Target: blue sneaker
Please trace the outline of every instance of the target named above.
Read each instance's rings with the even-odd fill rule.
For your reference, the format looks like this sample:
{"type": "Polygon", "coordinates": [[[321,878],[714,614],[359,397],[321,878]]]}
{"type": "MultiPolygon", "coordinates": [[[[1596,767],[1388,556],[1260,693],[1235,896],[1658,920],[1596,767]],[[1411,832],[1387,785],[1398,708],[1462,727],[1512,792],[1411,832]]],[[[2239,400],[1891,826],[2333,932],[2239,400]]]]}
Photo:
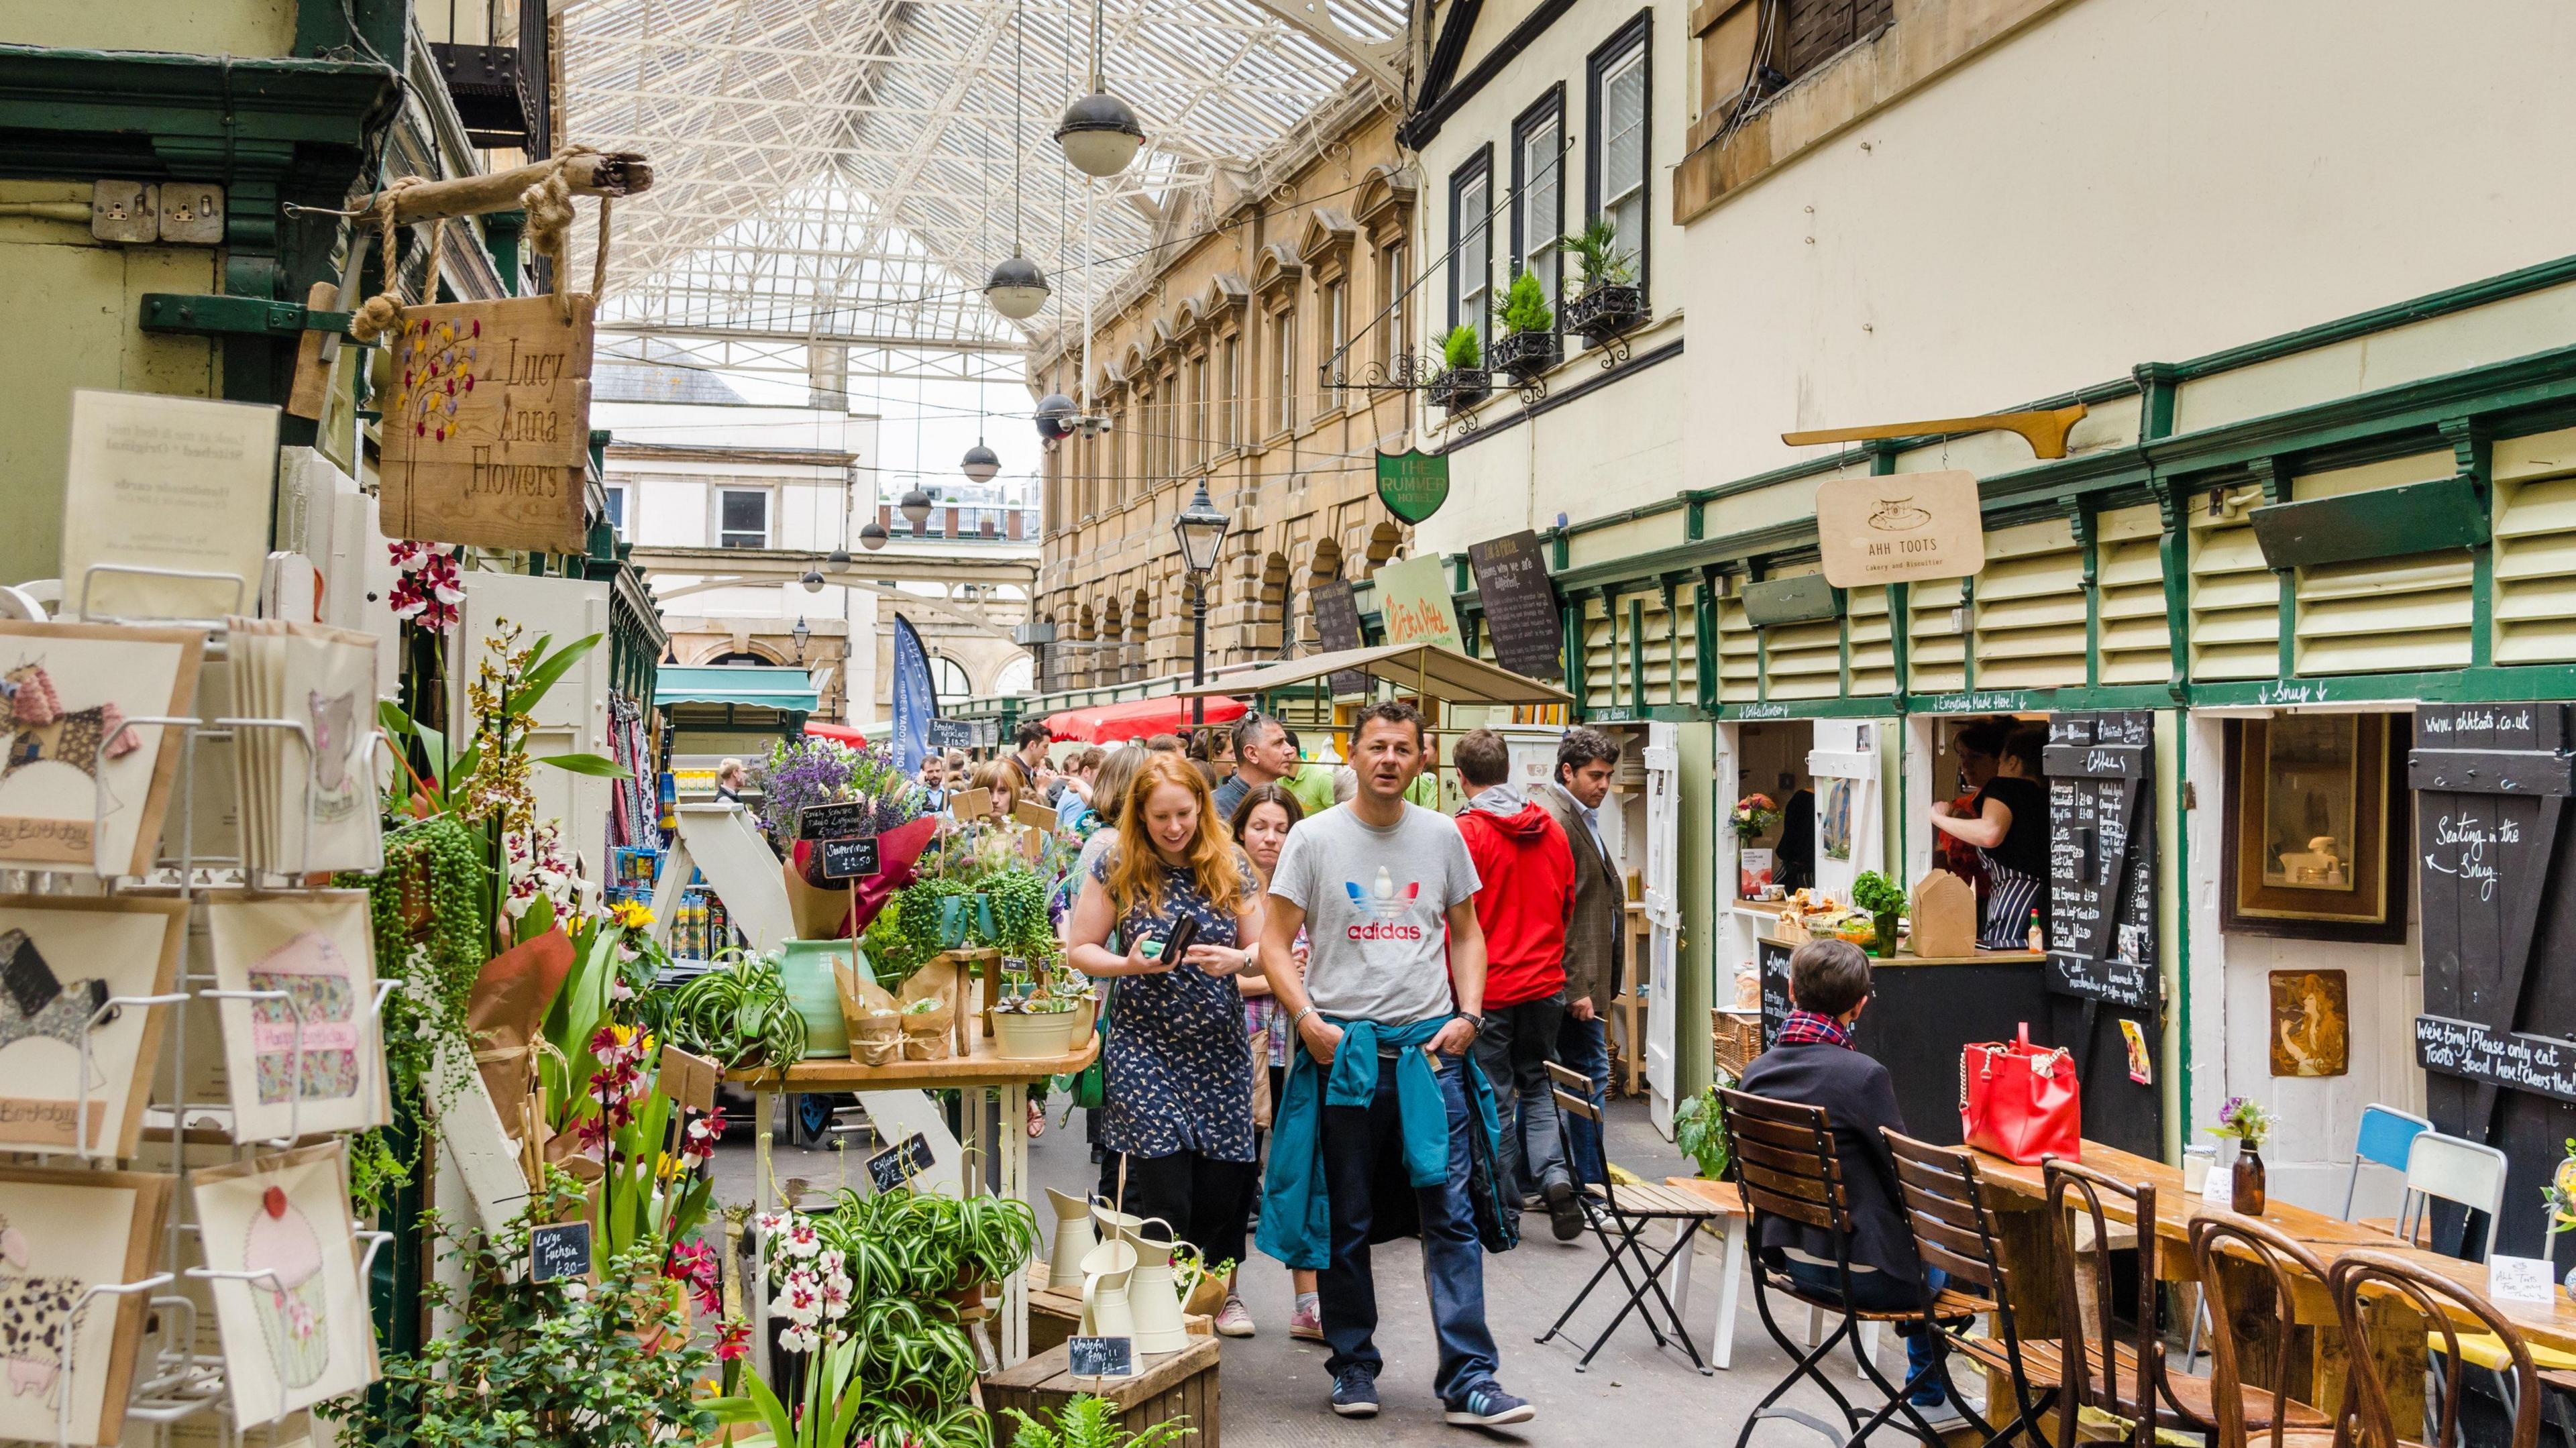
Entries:
{"type": "Polygon", "coordinates": [[[1365,1368],[1354,1366],[1346,1369],[1336,1378],[1331,1397],[1332,1412],[1343,1417],[1374,1417],[1379,1411],[1379,1397],[1372,1375],[1365,1368]]]}
{"type": "Polygon", "coordinates": [[[1495,1427],[1529,1421],[1536,1416],[1535,1407],[1527,1401],[1511,1395],[1492,1384],[1470,1391],[1461,1401],[1447,1407],[1444,1420],[1451,1425],[1495,1427]]]}

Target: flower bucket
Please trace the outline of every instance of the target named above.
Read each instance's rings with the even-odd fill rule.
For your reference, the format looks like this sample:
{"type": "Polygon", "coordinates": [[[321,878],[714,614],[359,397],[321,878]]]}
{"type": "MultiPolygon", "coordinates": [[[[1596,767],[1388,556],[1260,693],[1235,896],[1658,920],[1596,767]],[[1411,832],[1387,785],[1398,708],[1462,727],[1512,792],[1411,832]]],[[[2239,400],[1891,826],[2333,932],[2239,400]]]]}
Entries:
{"type": "Polygon", "coordinates": [[[959,894],[939,897],[939,937],[942,949],[955,950],[964,948],[974,920],[968,897],[959,894]]]}
{"type": "Polygon", "coordinates": [[[782,942],[779,952],[779,973],[791,1003],[806,1023],[808,1039],[804,1059],[847,1058],[850,1046],[834,965],[851,966],[857,951],[848,938],[794,939],[782,942]]]}
{"type": "Polygon", "coordinates": [[[1042,1060],[1069,1054],[1085,1012],[1078,1010],[1050,1014],[994,1013],[991,1017],[996,1056],[1007,1060],[1042,1060]]]}

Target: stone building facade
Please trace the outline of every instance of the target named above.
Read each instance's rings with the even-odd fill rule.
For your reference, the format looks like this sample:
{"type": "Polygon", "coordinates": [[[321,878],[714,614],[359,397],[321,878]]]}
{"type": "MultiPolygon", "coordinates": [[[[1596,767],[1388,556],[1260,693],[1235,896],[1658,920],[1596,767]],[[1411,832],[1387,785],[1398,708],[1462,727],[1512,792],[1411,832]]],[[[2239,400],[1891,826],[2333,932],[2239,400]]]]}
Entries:
{"type": "Polygon", "coordinates": [[[1416,178],[1395,147],[1396,109],[1356,86],[1291,144],[1250,171],[1179,199],[1161,221],[1155,260],[1124,279],[1094,313],[1085,389],[1080,313],[1032,349],[1033,395],[1061,392],[1109,425],[1059,442],[1046,460],[1043,553],[1036,618],[1056,628],[1040,688],[1077,688],[1186,673],[1191,663],[1191,604],[1171,525],[1201,480],[1232,521],[1208,597],[1208,658],[1211,671],[1316,650],[1309,592],[1332,578],[1362,579],[1403,550],[1409,533],[1375,499],[1375,453],[1413,447],[1418,400],[1408,391],[1362,385],[1396,375],[1421,302],[1416,178]]]}

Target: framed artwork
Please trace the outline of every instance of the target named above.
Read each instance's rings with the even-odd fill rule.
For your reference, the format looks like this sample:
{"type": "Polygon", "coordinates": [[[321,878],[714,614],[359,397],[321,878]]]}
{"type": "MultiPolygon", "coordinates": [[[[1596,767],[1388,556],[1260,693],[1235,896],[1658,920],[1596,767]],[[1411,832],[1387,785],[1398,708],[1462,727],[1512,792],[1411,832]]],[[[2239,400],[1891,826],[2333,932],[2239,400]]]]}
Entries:
{"type": "Polygon", "coordinates": [[[374,1002],[376,985],[368,895],[361,890],[337,890],[280,895],[239,892],[214,896],[207,908],[208,933],[218,990],[283,993],[286,999],[218,999],[235,1141],[267,1141],[360,1129],[382,1123],[384,1095],[374,1002]]]}
{"type": "Polygon", "coordinates": [[[1851,859],[1853,827],[1852,815],[1856,781],[1849,778],[1828,778],[1817,781],[1822,789],[1821,805],[1816,816],[1818,846],[1825,857],[1845,861],[1851,859]]]}
{"type": "Polygon", "coordinates": [[[186,902],[128,896],[88,898],[49,896],[0,896],[0,1150],[70,1151],[121,1158],[133,1156],[169,1007],[118,1006],[92,1030],[90,1023],[112,999],[161,995],[173,990],[186,931],[186,902]]]}
{"type": "Polygon", "coordinates": [[[163,725],[120,726],[130,719],[187,715],[205,640],[201,631],[0,620],[0,866],[98,869],[115,874],[143,874],[150,870],[180,750],[163,725]]]}
{"type": "Polygon", "coordinates": [[[195,1173],[193,1189],[207,1267],[218,1272],[260,1274],[211,1282],[228,1386],[238,1421],[256,1424],[361,1389],[381,1376],[376,1342],[351,1221],[344,1144],[336,1141],[195,1173]]]}
{"type": "Polygon", "coordinates": [[[95,1286],[137,1282],[150,1273],[170,1194],[172,1178],[138,1173],[0,1170],[0,1354],[6,1387],[0,1387],[0,1439],[53,1443],[66,1423],[70,1445],[117,1444],[147,1309],[143,1293],[88,1296],[95,1286]]]}
{"type": "Polygon", "coordinates": [[[2338,970],[2276,971],[2269,973],[2270,1002],[2269,1051],[2271,1075],[2278,1077],[2332,1077],[2345,1075],[2349,1068],[2349,1009],[2346,971],[2338,970]]]}
{"type": "Polygon", "coordinates": [[[2398,776],[2410,733],[2405,715],[2297,713],[2227,722],[2221,901],[2223,929],[2240,933],[2395,944],[2405,940],[2409,828],[2407,793],[2398,776]]]}

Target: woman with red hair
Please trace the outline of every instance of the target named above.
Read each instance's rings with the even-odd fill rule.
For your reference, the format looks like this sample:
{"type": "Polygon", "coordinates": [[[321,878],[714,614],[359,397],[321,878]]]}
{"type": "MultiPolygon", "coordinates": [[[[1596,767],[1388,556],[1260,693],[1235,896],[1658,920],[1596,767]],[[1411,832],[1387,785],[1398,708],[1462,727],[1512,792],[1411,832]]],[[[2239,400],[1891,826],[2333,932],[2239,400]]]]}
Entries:
{"type": "Polygon", "coordinates": [[[1111,1156],[1102,1187],[1130,1214],[1162,1220],[1210,1266],[1243,1259],[1254,1148],[1250,1055],[1234,976],[1259,972],[1260,900],[1251,867],[1214,811],[1206,781],[1190,761],[1176,754],[1155,754],[1141,764],[1118,811],[1117,840],[1092,867],[1065,927],[1070,962],[1088,975],[1110,978],[1101,1143],[1111,1156]],[[1196,935],[1177,957],[1162,947],[1187,920],[1196,935]]]}

